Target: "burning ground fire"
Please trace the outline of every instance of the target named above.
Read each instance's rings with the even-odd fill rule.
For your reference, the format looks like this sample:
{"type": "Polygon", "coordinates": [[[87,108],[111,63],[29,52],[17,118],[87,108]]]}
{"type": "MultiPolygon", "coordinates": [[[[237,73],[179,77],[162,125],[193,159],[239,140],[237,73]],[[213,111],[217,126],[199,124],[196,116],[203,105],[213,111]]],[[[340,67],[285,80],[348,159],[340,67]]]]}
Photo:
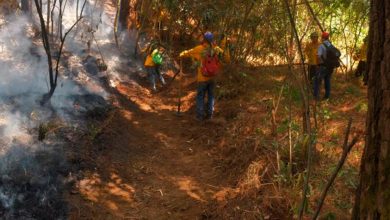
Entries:
{"type": "MultiPolygon", "coordinates": [[[[48,91],[47,78],[47,59],[42,46],[40,38],[35,36],[30,19],[20,15],[3,18],[0,22],[0,82],[0,219],[66,219],[68,208],[63,193],[75,181],[70,166],[65,157],[67,145],[67,137],[76,130],[86,129],[84,121],[87,114],[92,111],[108,109],[110,105],[106,102],[108,94],[104,89],[107,81],[113,86],[122,80],[116,72],[116,65],[128,62],[124,60],[113,50],[112,33],[112,21],[94,1],[88,1],[85,18],[66,41],[63,61],[67,64],[61,65],[61,73],[58,87],[48,106],[42,107],[39,103],[39,99],[48,91]],[[106,56],[105,60],[109,67],[106,73],[99,72],[97,61],[101,57],[93,44],[90,53],[86,50],[87,44],[83,45],[79,42],[83,42],[88,34],[83,32],[83,24],[96,27],[95,36],[106,56]],[[43,140],[39,142],[41,129],[45,128],[43,125],[53,121],[62,126],[57,126],[54,133],[50,128],[45,132],[43,140]]],[[[73,6],[69,2],[64,17],[64,21],[71,21],[74,15],[73,6]]],[[[65,22],[65,27],[69,26],[72,22],[65,22]]]]}

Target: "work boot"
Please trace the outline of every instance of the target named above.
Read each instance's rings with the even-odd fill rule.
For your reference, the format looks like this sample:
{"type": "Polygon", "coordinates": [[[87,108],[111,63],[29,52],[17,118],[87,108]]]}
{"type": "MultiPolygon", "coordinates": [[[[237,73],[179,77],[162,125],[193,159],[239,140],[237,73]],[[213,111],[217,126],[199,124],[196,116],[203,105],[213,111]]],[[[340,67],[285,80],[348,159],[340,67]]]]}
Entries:
{"type": "Polygon", "coordinates": [[[324,96],[322,100],[322,101],[327,102],[329,101],[330,97],[328,97],[324,96]]]}
{"type": "Polygon", "coordinates": [[[200,122],[204,121],[204,116],[198,115],[196,116],[196,120],[200,122]]]}
{"type": "Polygon", "coordinates": [[[207,114],[205,118],[207,120],[213,119],[212,118],[212,114],[207,114]]]}

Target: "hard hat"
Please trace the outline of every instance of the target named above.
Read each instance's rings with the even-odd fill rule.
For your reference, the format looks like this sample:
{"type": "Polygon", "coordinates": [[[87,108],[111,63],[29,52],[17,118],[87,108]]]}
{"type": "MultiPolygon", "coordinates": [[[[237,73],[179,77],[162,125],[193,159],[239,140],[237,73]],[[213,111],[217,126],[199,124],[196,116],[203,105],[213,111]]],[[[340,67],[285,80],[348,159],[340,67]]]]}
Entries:
{"type": "Polygon", "coordinates": [[[314,33],[311,33],[310,37],[313,38],[315,37],[316,38],[319,36],[317,32],[312,32],[314,33]]]}
{"type": "Polygon", "coordinates": [[[329,33],[327,32],[322,32],[322,38],[324,39],[328,39],[329,37],[329,33]]]}
{"type": "Polygon", "coordinates": [[[204,35],[204,39],[211,43],[212,42],[214,37],[212,33],[208,31],[208,33],[207,31],[204,35]]]}

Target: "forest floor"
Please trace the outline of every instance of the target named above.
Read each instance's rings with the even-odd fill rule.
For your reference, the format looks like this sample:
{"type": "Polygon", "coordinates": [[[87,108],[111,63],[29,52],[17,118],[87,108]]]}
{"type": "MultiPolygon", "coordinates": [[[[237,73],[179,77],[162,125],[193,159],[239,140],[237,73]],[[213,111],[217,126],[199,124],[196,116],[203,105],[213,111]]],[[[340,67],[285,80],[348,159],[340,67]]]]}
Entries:
{"type": "MultiPolygon", "coordinates": [[[[299,129],[300,123],[299,95],[298,90],[283,91],[277,119],[278,127],[276,137],[271,135],[270,111],[273,101],[278,95],[281,88],[285,84],[286,68],[282,67],[262,68],[246,68],[234,73],[228,73],[221,77],[217,91],[216,115],[213,120],[201,122],[195,120],[194,108],[195,86],[194,77],[182,76],[175,80],[168,88],[156,93],[150,93],[147,80],[134,73],[128,82],[121,83],[112,89],[112,101],[114,108],[104,120],[95,123],[92,137],[78,146],[86,149],[81,157],[91,165],[83,170],[83,174],[68,198],[70,205],[70,219],[291,219],[299,206],[302,183],[300,161],[305,161],[305,156],[301,156],[299,147],[300,133],[299,129]],[[286,123],[288,112],[287,108],[289,101],[288,97],[292,97],[292,137],[294,144],[294,174],[287,174],[282,167],[278,172],[275,153],[279,145],[282,166],[288,160],[287,145],[288,141],[286,123]],[[182,88],[182,114],[177,116],[177,108],[179,88],[182,88]]],[[[333,96],[331,100],[320,104],[317,155],[310,187],[310,205],[307,211],[309,216],[324,185],[331,174],[342,152],[341,147],[348,117],[354,118],[352,134],[363,134],[366,108],[366,95],[364,88],[358,80],[345,80],[345,75],[338,74],[333,77],[333,96]]],[[[330,216],[347,219],[350,214],[357,182],[360,158],[364,142],[360,141],[351,153],[347,163],[331,191],[323,212],[330,216]]]]}
{"type": "MultiPolygon", "coordinates": [[[[212,120],[201,122],[195,120],[194,101],[196,86],[195,77],[187,70],[165,89],[155,93],[150,93],[148,80],[132,68],[125,65],[118,71],[129,79],[112,83],[113,87],[108,88],[113,108],[103,120],[91,121],[89,133],[81,139],[77,146],[80,150],[79,160],[83,161],[82,174],[67,197],[70,205],[70,219],[255,219],[293,219],[301,202],[302,183],[306,156],[302,145],[301,98],[295,81],[287,78],[288,69],[284,67],[242,67],[230,68],[218,79],[216,113],[212,120]],[[280,93],[281,97],[276,119],[276,135],[272,133],[271,112],[273,104],[277,102],[280,93]],[[292,158],[293,162],[292,173],[287,171],[286,165],[289,160],[289,146],[288,125],[291,120],[292,158]],[[182,93],[182,113],[177,115],[178,93],[182,93]],[[276,153],[281,156],[278,164],[276,153]],[[290,89],[287,82],[292,82],[290,89]],[[289,115],[291,105],[291,119],[289,115]]],[[[331,190],[322,211],[323,216],[332,219],[348,219],[351,213],[355,190],[357,186],[360,159],[364,144],[365,118],[367,107],[366,89],[358,79],[340,73],[333,75],[332,96],[331,101],[321,102],[317,109],[318,120],[316,149],[309,193],[309,204],[306,210],[306,217],[312,215],[323,188],[340,158],[346,125],[349,117],[353,117],[352,136],[359,135],[360,139],[351,152],[346,163],[331,190]]],[[[174,73],[170,72],[165,77],[169,80],[174,73]]]]}
{"type": "MultiPolygon", "coordinates": [[[[302,131],[302,99],[298,85],[300,69],[293,69],[294,78],[286,66],[263,67],[229,66],[217,79],[215,116],[210,120],[200,122],[195,119],[196,80],[189,67],[165,88],[159,88],[159,92],[150,92],[148,81],[140,67],[141,60],[133,60],[126,49],[134,51],[131,44],[136,41],[130,32],[124,38],[119,51],[112,39],[98,38],[95,43],[100,45],[100,49],[84,54],[73,61],[81,65],[80,61],[89,58],[106,58],[109,71],[93,75],[81,74],[80,87],[88,87],[83,95],[84,104],[91,104],[97,96],[110,107],[89,112],[85,115],[72,118],[78,122],[68,126],[64,124],[50,130],[52,139],[57,135],[70,142],[64,146],[65,156],[71,171],[63,181],[71,186],[65,193],[70,219],[102,220],[123,219],[295,219],[301,203],[303,184],[307,161],[306,138],[302,131]],[[181,98],[181,114],[177,113],[179,95],[181,98]],[[274,113],[274,123],[271,114],[277,104],[278,108],[274,113]],[[93,93],[104,91],[104,97],[93,93]],[[96,82],[97,86],[83,82],[96,82]]],[[[322,211],[323,219],[350,219],[357,187],[361,156],[364,145],[365,121],[367,110],[367,98],[366,87],[362,85],[361,80],[341,73],[334,73],[332,84],[332,98],[328,101],[321,101],[317,107],[317,125],[311,120],[316,140],[309,184],[308,201],[305,211],[305,220],[313,216],[319,198],[343,151],[342,146],[348,119],[353,118],[351,137],[358,136],[359,140],[350,153],[348,159],[330,191],[322,211]]],[[[105,10],[112,25],[116,12],[113,2],[106,0],[105,10]]],[[[70,110],[75,113],[80,106],[73,100],[70,110]]],[[[80,71],[76,68],[65,72],[70,75],[78,75],[80,71]]],[[[174,73],[170,71],[164,75],[169,83],[174,73]]],[[[184,60],[185,67],[190,66],[190,60],[184,60]]],[[[44,126],[39,126],[35,131],[45,130],[44,126]]],[[[72,57],[70,51],[63,57],[72,57]]],[[[310,100],[311,108],[316,104],[310,100]]]]}

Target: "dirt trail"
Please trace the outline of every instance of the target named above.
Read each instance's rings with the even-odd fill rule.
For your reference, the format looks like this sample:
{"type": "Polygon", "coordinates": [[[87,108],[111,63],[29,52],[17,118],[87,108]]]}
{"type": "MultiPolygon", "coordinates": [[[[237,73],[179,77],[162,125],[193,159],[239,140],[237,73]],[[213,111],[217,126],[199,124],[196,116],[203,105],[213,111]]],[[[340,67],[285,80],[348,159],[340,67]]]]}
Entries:
{"type": "MultiPolygon", "coordinates": [[[[192,109],[195,90],[193,80],[187,80],[183,94],[183,109],[184,113],[180,118],[175,114],[177,107],[178,79],[166,90],[151,95],[147,80],[137,75],[134,69],[137,64],[133,62],[132,67],[128,65],[129,56],[121,56],[119,65],[115,67],[117,74],[111,80],[122,78],[122,83],[114,83],[116,88],[110,88],[115,109],[100,126],[104,128],[93,141],[92,146],[84,146],[80,144],[79,148],[87,148],[80,157],[88,164],[79,177],[74,190],[68,195],[70,219],[198,219],[207,218],[205,211],[208,204],[214,201],[216,193],[223,189],[218,179],[221,175],[216,167],[217,154],[213,153],[218,139],[218,132],[223,130],[224,123],[216,121],[204,123],[196,122],[192,109]],[[209,133],[213,133],[213,138],[209,137],[209,133]]],[[[105,11],[109,17],[113,19],[115,15],[115,6],[109,1],[105,2],[105,11]]],[[[113,44],[100,45],[105,52],[119,53],[113,44]]],[[[121,45],[123,50],[127,45],[121,45]]]]}
{"type": "Polygon", "coordinates": [[[213,201],[216,194],[220,189],[218,179],[219,174],[215,167],[212,149],[216,142],[207,137],[210,132],[216,132],[224,123],[208,122],[199,123],[195,120],[193,114],[188,109],[193,93],[188,89],[184,105],[185,113],[179,118],[175,113],[177,103],[175,85],[163,92],[152,95],[148,90],[134,82],[119,84],[115,89],[117,100],[117,108],[113,113],[94,148],[103,149],[97,154],[95,171],[85,172],[85,176],[78,184],[78,193],[70,196],[71,206],[71,219],[201,219],[206,217],[204,211],[206,205],[213,201]]]}

